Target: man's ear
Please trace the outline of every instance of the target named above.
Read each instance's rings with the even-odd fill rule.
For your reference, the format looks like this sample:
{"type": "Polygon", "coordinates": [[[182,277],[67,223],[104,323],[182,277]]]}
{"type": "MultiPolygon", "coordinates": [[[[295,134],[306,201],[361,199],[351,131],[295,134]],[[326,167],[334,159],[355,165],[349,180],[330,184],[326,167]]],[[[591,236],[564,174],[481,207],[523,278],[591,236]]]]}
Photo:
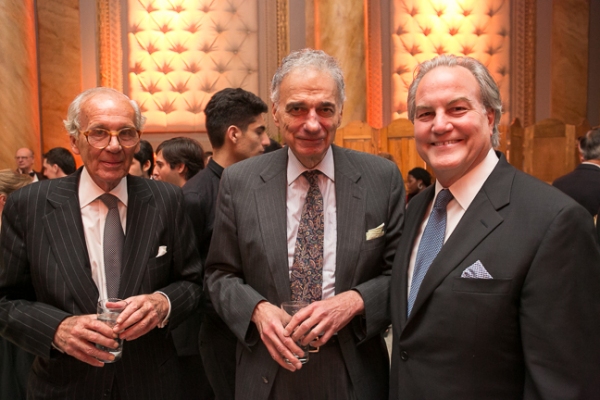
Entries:
{"type": "Polygon", "coordinates": [[[70,141],[70,145],[72,150],[74,154],[79,155],[80,155],[77,142],[78,142],[78,138],[74,137],[73,135],[69,135],[70,141]]]}
{"type": "Polygon", "coordinates": [[[175,166],[175,170],[176,170],[178,174],[183,174],[185,171],[186,167],[184,163],[180,163],[175,166]]]}
{"type": "Polygon", "coordinates": [[[279,127],[279,121],[277,113],[278,109],[278,108],[275,103],[274,104],[273,102],[271,112],[272,110],[272,115],[274,122],[277,127],[279,127]]]}
{"type": "Polygon", "coordinates": [[[150,167],[151,167],[151,163],[150,160],[146,160],[146,161],[142,167],[142,171],[145,172],[149,171],[150,167]]]}
{"type": "Polygon", "coordinates": [[[242,132],[237,126],[233,125],[232,125],[230,126],[229,126],[226,132],[226,138],[234,144],[236,144],[240,136],[241,136],[242,132]]]}
{"type": "Polygon", "coordinates": [[[0,193],[0,206],[1,204],[0,210],[3,209],[3,208],[5,204],[7,199],[7,195],[3,193],[0,193]]]}

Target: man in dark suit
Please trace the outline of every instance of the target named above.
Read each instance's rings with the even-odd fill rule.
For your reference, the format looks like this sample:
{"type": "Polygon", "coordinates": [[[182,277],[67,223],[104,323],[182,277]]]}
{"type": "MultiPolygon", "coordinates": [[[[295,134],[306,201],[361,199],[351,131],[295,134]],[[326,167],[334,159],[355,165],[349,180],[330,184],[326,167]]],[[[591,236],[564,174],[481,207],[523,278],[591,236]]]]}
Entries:
{"type": "Polygon", "coordinates": [[[34,154],[32,150],[27,148],[22,148],[16,151],[15,158],[17,165],[16,173],[21,174],[25,174],[30,175],[34,182],[36,182],[46,178],[40,173],[33,170],[34,160],[34,154]]]}
{"type": "Polygon", "coordinates": [[[592,220],[583,208],[564,194],[509,165],[503,155],[492,150],[498,143],[498,127],[502,106],[498,88],[486,68],[473,58],[444,55],[421,64],[409,89],[408,103],[409,117],[414,123],[416,149],[434,172],[438,182],[410,201],[404,230],[393,266],[391,290],[393,341],[390,399],[487,399],[592,399],[600,393],[600,349],[598,316],[600,312],[600,250],[594,237],[592,220]]]}
{"type": "MultiPolygon", "coordinates": [[[[239,161],[262,154],[269,141],[263,116],[268,110],[267,106],[257,95],[239,88],[226,88],[214,94],[206,106],[205,110],[207,131],[213,150],[213,155],[205,168],[189,180],[183,187],[186,210],[191,219],[197,242],[197,245],[203,264],[206,260],[213,231],[217,195],[223,170],[239,161]]],[[[200,351],[205,370],[217,400],[233,399],[235,394],[235,371],[237,338],[217,314],[207,295],[202,305],[203,319],[199,336],[200,351]]]]}
{"type": "Polygon", "coordinates": [[[574,199],[589,211],[591,215],[595,215],[600,207],[600,126],[587,132],[579,141],[579,147],[582,160],[582,163],[578,165],[574,171],[555,180],[553,185],[574,199]]]}
{"type": "Polygon", "coordinates": [[[403,219],[404,187],[397,167],[382,158],[333,146],[335,131],[340,126],[344,96],[343,75],[335,60],[321,51],[301,50],[287,56],[273,78],[271,94],[273,116],[288,145],[282,149],[237,163],[225,169],[221,181],[205,281],[216,310],[238,338],[236,384],[236,399],[382,399],[388,394],[389,365],[382,333],[389,323],[389,276],[394,249],[397,245],[403,219]],[[301,217],[308,205],[309,187],[315,202],[322,204],[315,235],[299,234],[300,226],[316,222],[301,217]],[[280,309],[280,305],[294,296],[303,298],[307,292],[316,299],[292,318],[280,309]],[[310,354],[310,360],[303,366],[293,354],[301,354],[296,342],[311,343],[319,352],[310,354]],[[318,257],[307,263],[297,257],[307,251],[318,257]],[[313,247],[302,244],[308,235],[315,240],[313,247]]]}
{"type": "Polygon", "coordinates": [[[183,209],[183,197],[180,189],[170,185],[127,175],[138,142],[143,119],[137,105],[119,92],[106,88],[95,88],[82,93],[71,104],[65,125],[69,133],[73,152],[82,156],[84,167],[71,176],[28,186],[10,196],[4,211],[0,241],[2,254],[0,268],[0,331],[4,337],[37,356],[29,379],[28,398],[37,399],[63,398],[82,399],[116,398],[121,399],[181,399],[179,380],[180,369],[169,331],[197,308],[200,296],[202,267],[192,241],[180,239],[190,237],[192,230],[183,209]],[[114,291],[128,303],[113,329],[96,318],[96,303],[114,291]],[[115,347],[117,334],[124,342],[122,359],[113,363],[115,356],[95,346],[115,347]],[[118,229],[121,229],[122,257],[103,252],[117,247],[118,229]],[[105,220],[116,222],[111,236],[106,235],[105,220]],[[104,203],[107,197],[114,200],[111,211],[104,203]]]}

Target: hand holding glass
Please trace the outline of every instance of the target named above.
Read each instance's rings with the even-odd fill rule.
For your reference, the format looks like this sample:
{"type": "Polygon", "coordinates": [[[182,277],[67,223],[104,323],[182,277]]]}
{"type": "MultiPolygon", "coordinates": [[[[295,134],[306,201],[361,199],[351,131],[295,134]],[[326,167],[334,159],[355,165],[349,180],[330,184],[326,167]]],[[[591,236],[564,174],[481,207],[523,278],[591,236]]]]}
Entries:
{"type": "MultiPolygon", "coordinates": [[[[295,314],[303,308],[309,306],[308,302],[304,301],[290,301],[281,303],[281,308],[291,316],[295,314]]],[[[303,364],[307,363],[309,359],[309,345],[303,346],[299,340],[296,344],[305,352],[300,355],[296,355],[299,361],[303,364]]],[[[288,359],[285,359],[286,363],[291,364],[288,359]]]]}
{"type": "MultiPolygon", "coordinates": [[[[126,308],[127,304],[124,300],[113,298],[106,299],[102,299],[98,301],[97,312],[97,318],[106,324],[111,328],[115,326],[118,317],[122,311],[126,308]]],[[[114,339],[118,344],[117,349],[110,348],[97,344],[96,347],[101,350],[108,352],[114,355],[115,357],[114,361],[100,360],[106,363],[111,363],[120,359],[122,354],[123,346],[123,341],[119,338],[114,339]]]]}

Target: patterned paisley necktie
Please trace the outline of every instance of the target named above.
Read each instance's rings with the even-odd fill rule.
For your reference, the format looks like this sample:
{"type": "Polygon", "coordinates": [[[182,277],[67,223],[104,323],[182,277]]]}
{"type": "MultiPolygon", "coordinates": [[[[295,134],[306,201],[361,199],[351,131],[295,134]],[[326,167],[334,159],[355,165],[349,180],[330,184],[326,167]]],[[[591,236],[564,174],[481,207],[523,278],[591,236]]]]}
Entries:
{"type": "Polygon", "coordinates": [[[310,303],[321,300],[322,292],[323,249],[324,237],[324,223],[323,198],[318,185],[318,175],[322,172],[315,170],[303,172],[303,176],[307,179],[310,185],[302,211],[298,231],[290,280],[292,295],[291,299],[295,301],[302,300],[310,303]]]}

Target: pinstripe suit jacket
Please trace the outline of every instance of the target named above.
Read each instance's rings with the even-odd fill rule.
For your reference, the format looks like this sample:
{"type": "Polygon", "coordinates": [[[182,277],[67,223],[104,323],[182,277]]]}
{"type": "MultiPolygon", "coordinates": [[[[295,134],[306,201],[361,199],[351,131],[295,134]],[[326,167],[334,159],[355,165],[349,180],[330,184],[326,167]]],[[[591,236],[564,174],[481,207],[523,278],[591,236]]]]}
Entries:
{"type": "MultiPolygon", "coordinates": [[[[287,147],[281,150],[238,163],[226,169],[222,178],[216,212],[213,237],[207,261],[206,286],[216,310],[239,339],[236,378],[236,399],[267,399],[280,367],[270,356],[250,318],[257,303],[266,300],[277,306],[291,297],[286,232],[287,147]]],[[[359,291],[365,302],[365,316],[354,320],[337,334],[348,372],[358,399],[377,399],[387,397],[389,369],[387,351],[380,332],[389,325],[389,285],[391,262],[400,237],[404,208],[404,186],[397,167],[386,159],[333,146],[337,223],[337,235],[335,289],[337,294],[352,289],[359,291]],[[385,223],[385,236],[366,241],[366,232],[385,223]]]]}
{"type": "MultiPolygon", "coordinates": [[[[0,334],[37,356],[28,383],[28,398],[43,399],[55,398],[98,399],[111,389],[115,378],[123,399],[178,399],[178,363],[169,330],[154,329],[139,339],[125,343],[123,357],[119,362],[96,368],[51,349],[54,334],[62,319],[72,315],[95,314],[99,293],[92,279],[77,193],[80,171],[62,179],[44,181],[29,185],[11,195],[4,210],[0,241],[2,254],[0,268],[0,334]]],[[[181,190],[172,185],[128,176],[128,202],[124,262],[119,295],[123,298],[161,290],[169,296],[172,308],[168,327],[173,328],[197,307],[201,292],[200,279],[202,267],[192,241],[180,240],[191,236],[191,227],[183,211],[181,190]],[[155,258],[160,245],[167,246],[167,254],[155,258]]]]}

